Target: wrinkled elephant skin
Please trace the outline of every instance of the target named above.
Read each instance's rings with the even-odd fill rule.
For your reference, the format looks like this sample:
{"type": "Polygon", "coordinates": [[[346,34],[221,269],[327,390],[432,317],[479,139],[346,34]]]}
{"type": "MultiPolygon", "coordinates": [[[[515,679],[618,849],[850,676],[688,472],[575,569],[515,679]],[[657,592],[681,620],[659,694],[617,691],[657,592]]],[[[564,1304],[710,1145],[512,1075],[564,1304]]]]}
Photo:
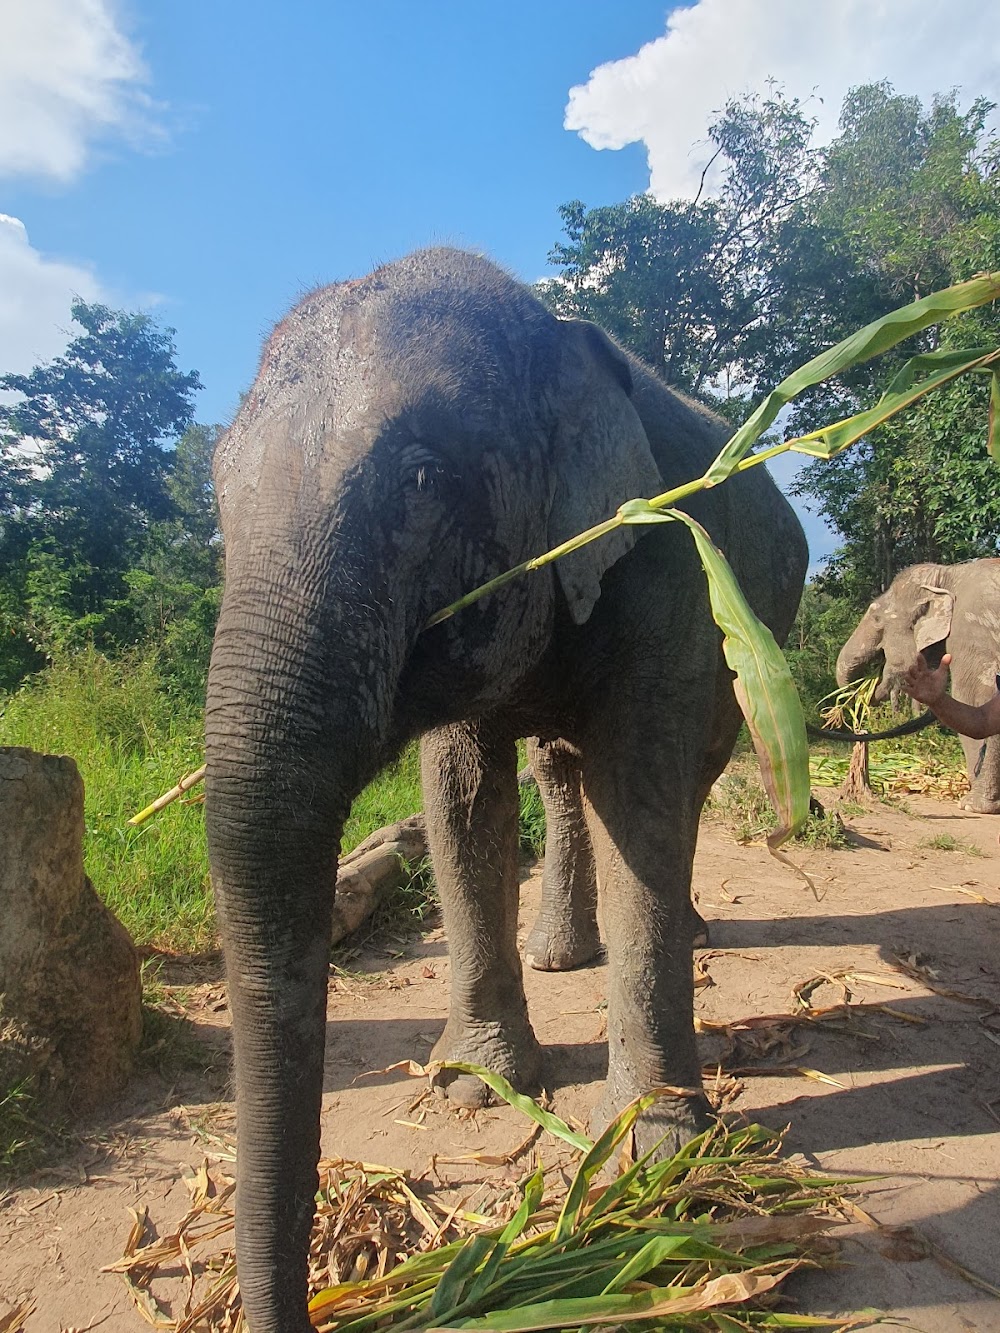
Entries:
{"type": "MultiPolygon", "coordinates": [[[[864,676],[876,663],[883,662],[882,676],[874,698],[885,701],[900,685],[905,672],[920,651],[936,666],[945,652],[951,653],[950,688],[955,699],[971,705],[982,705],[996,693],[996,674],[1000,669],[1000,559],[981,559],[955,565],[919,564],[905,568],[870,606],[838,656],[835,674],[840,685],[864,676]]],[[[971,790],[962,807],[979,813],[1000,814],[1000,737],[992,737],[984,742],[961,736],[971,790]]]]}
{"type": "MultiPolygon", "coordinates": [[[[309,295],[271,334],[253,387],[216,454],[215,473],[226,541],[226,586],[210,671],[207,707],[207,814],[211,862],[232,1000],[238,1123],[237,1251],[241,1287],[252,1333],[305,1333],[306,1249],[317,1176],[330,908],[341,831],[353,797],[412,737],[421,736],[426,820],[452,958],[451,1013],[435,1054],[480,1062],[530,1089],[543,1057],[529,1022],[516,943],[518,842],[515,740],[527,734],[555,748],[548,790],[573,788],[575,826],[557,833],[556,895],[575,882],[578,903],[554,902],[539,945],[563,966],[595,947],[594,884],[600,884],[609,963],[609,1068],[601,1118],[654,1084],[691,1088],[640,1126],[640,1144],[667,1132],[669,1148],[705,1123],[693,1029],[690,873],[701,803],[729,756],[740,720],[692,540],[679,524],[622,529],[544,570],[519,578],[429,631],[427,618],[474,587],[612,514],[625,499],[652,495],[702,474],[728,431],[704,409],[671,392],[589,323],[557,320],[527,291],[482,257],[440,248],[309,295]]],[[[803,535],[790,509],[760,467],[692,500],[690,508],[728,555],[757,613],[783,637],[796,610],[807,561],[803,535]]],[[[455,1078],[443,1090],[458,1105],[481,1104],[479,1080],[455,1078]]]]}

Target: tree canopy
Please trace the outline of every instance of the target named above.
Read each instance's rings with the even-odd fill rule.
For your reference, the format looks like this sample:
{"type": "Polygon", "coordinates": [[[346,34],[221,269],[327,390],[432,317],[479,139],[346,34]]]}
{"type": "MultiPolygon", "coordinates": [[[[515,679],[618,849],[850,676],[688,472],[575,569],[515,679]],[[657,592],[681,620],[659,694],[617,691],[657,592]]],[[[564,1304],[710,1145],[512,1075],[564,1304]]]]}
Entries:
{"type": "MultiPolygon", "coordinates": [[[[561,272],[539,286],[542,298],[560,315],[590,318],[607,328],[670,382],[699,396],[738,422],[752,401],[820,350],[901,304],[1000,264],[1000,142],[985,129],[992,104],[978,98],[963,112],[953,94],[935,98],[929,108],[879,82],[851,90],[842,107],[839,135],[824,150],[812,146],[814,124],[807,107],[773,87],[766,96],[731,100],[709,129],[717,188],[713,197],[660,203],[648,195],[590,210],[577,200],[561,209],[566,238],[549,256],[561,272]]],[[[986,386],[964,382],[941,392],[831,463],[809,463],[798,481],[798,492],[813,502],[843,540],[828,576],[860,602],[868,599],[906,565],[918,560],[953,561],[1000,551],[1000,477],[985,453],[986,386]]],[[[989,307],[901,347],[893,358],[857,368],[840,382],[819,387],[796,402],[787,426],[802,433],[871,402],[902,359],[936,345],[997,345],[1000,316],[989,307]]]]}
{"type": "Polygon", "coordinates": [[[90,640],[118,649],[140,640],[152,627],[144,574],[155,575],[161,609],[158,630],[165,630],[164,594],[176,613],[180,602],[191,603],[220,581],[210,466],[214,429],[192,425],[199,374],[178,370],[172,329],[162,329],[148,316],[75,300],[70,311],[79,330],[62,356],[25,374],[0,375],[0,390],[8,391],[0,409],[0,621],[5,632],[0,658],[0,681],[11,682],[31,664],[59,648],[90,640]]]}

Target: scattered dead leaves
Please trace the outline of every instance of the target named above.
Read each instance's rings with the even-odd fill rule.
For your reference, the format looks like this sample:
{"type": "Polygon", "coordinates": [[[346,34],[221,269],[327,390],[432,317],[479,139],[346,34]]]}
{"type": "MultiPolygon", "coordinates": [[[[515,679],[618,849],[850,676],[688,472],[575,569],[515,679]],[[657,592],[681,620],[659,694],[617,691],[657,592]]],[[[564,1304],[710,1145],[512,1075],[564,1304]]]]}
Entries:
{"type": "MultiPolygon", "coordinates": [[[[192,1206],[172,1231],[160,1238],[151,1232],[147,1211],[136,1212],[122,1258],[101,1271],[122,1273],[139,1313],[155,1327],[185,1333],[204,1326],[216,1333],[235,1333],[242,1328],[232,1244],[234,1180],[217,1169],[212,1173],[206,1160],[188,1183],[192,1206]],[[155,1299],[150,1287],[159,1270],[180,1266],[189,1278],[179,1318],[172,1318],[155,1299]],[[231,1238],[225,1247],[211,1245],[227,1235],[231,1238]],[[205,1250],[195,1268],[191,1254],[205,1250]]],[[[310,1249],[310,1286],[315,1289],[382,1276],[406,1257],[465,1232],[460,1209],[447,1210],[437,1199],[420,1200],[403,1173],[377,1164],[328,1159],[320,1161],[320,1192],[310,1249]]]]}
{"type": "Polygon", "coordinates": [[[973,995],[944,986],[938,980],[940,974],[925,956],[913,952],[904,954],[896,953],[891,955],[891,966],[905,975],[916,981],[935,994],[963,1003],[993,1009],[993,1002],[980,995],[973,995]]]}
{"type": "Polygon", "coordinates": [[[0,1316],[0,1333],[23,1333],[23,1327],[26,1320],[35,1311],[35,1302],[29,1298],[4,1315],[0,1316]]]}

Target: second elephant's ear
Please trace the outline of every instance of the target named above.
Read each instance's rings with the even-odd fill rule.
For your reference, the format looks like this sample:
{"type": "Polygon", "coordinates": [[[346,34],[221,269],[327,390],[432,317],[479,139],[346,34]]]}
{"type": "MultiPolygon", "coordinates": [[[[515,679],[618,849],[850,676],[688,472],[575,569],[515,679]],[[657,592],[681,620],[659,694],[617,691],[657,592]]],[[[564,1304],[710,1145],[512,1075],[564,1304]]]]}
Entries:
{"type": "Polygon", "coordinates": [[[917,649],[922,652],[927,648],[946,639],[951,631],[954,603],[954,597],[949,590],[935,586],[923,585],[923,590],[930,594],[929,600],[916,621],[913,628],[914,637],[917,649]]]}
{"type": "MultiPolygon", "coordinates": [[[[612,516],[625,500],[653,496],[664,488],[644,430],[630,398],[632,382],[628,359],[597,326],[585,321],[560,321],[559,334],[561,341],[555,424],[552,440],[553,495],[547,536],[552,547],[612,516]]],[[[556,562],[555,567],[575,623],[582,624],[587,620],[600,594],[600,581],[606,570],[629,551],[644,529],[631,526],[620,528],[556,562]]]]}

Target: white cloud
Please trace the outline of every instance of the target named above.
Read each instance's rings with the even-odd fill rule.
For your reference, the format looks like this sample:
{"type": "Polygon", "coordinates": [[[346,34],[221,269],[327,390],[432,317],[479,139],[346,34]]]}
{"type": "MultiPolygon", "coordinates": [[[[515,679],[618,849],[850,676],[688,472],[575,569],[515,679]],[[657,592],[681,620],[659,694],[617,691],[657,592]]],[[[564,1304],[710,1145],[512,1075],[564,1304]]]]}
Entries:
{"type": "Polygon", "coordinates": [[[929,98],[957,87],[962,105],[981,93],[1000,103],[1000,29],[993,6],[974,0],[838,0],[803,6],[802,0],[698,0],[694,5],[670,12],[665,35],[644,45],[636,55],[597,67],[586,83],[571,89],[564,123],[593,147],[615,149],[637,141],[647,145],[651,190],[660,200],[693,195],[710,154],[705,140],[711,117],[730,97],[764,89],[767,78],[776,78],[789,94],[804,99],[816,93],[807,110],[818,117],[817,142],[826,142],[835,135],[841,102],[850,87],[887,78],[900,93],[929,98]]]}
{"type": "Polygon", "coordinates": [[[114,131],[131,136],[147,130],[146,113],[150,102],[138,89],[147,74],[137,49],[119,28],[112,0],[3,0],[0,42],[0,175],[46,176],[65,183],[78,175],[85,167],[91,142],[114,131]]]}
{"type": "Polygon", "coordinates": [[[94,274],[86,267],[48,258],[32,247],[22,221],[0,213],[0,373],[25,373],[37,364],[47,362],[64,351],[72,329],[69,304],[75,295],[89,301],[107,298],[94,274]]]}

